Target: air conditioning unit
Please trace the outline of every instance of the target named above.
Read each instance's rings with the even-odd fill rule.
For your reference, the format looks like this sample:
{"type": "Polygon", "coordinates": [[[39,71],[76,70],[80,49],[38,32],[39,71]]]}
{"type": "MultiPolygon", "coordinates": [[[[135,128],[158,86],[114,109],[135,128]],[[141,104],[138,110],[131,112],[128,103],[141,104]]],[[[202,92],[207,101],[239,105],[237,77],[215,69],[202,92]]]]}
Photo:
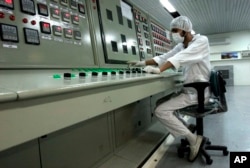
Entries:
{"type": "Polygon", "coordinates": [[[231,43],[229,39],[230,38],[224,37],[212,37],[214,38],[209,38],[209,45],[212,46],[223,45],[227,45],[231,43]]]}
{"type": "Polygon", "coordinates": [[[242,51],[241,54],[242,58],[250,58],[250,51],[242,51]]]}

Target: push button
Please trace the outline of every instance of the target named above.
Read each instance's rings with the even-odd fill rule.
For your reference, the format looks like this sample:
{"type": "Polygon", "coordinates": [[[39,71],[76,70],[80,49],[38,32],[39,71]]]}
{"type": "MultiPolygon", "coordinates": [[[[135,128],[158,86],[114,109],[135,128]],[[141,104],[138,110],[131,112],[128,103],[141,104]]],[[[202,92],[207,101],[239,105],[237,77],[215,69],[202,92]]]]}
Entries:
{"type": "Polygon", "coordinates": [[[63,27],[54,25],[52,26],[53,32],[53,34],[56,36],[61,36],[62,34],[62,28],[63,27]]]}
{"type": "Polygon", "coordinates": [[[98,76],[98,72],[92,72],[92,76],[98,76]]]}
{"type": "Polygon", "coordinates": [[[85,14],[85,8],[83,4],[78,4],[78,9],[79,13],[84,14],[85,14]]]}
{"type": "Polygon", "coordinates": [[[126,70],[126,74],[130,74],[132,72],[130,70],[126,70]]]}
{"type": "Polygon", "coordinates": [[[70,22],[71,14],[68,12],[64,12],[63,10],[62,15],[62,20],[66,22],[70,22]]]}
{"type": "Polygon", "coordinates": [[[86,73],[84,72],[80,72],[79,75],[79,77],[85,77],[86,75],[86,73]]]}
{"type": "Polygon", "coordinates": [[[52,17],[58,19],[60,18],[60,9],[56,8],[50,8],[51,14],[52,17]]]}
{"type": "Polygon", "coordinates": [[[105,76],[109,74],[106,72],[102,72],[102,75],[106,75],[105,76]]]}
{"type": "Polygon", "coordinates": [[[64,79],[71,79],[71,73],[64,73],[64,79]]]}
{"type": "Polygon", "coordinates": [[[0,18],[4,18],[5,16],[6,15],[2,12],[0,12],[0,18]]]}
{"type": "Polygon", "coordinates": [[[115,71],[111,71],[111,75],[116,75],[116,72],[115,71]]]}

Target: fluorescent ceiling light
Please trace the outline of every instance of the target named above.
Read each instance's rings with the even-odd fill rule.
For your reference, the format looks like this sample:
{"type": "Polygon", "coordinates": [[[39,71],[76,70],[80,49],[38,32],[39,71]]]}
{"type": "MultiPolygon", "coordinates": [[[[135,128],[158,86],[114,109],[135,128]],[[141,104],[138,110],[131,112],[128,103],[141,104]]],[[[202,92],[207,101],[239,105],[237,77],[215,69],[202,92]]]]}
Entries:
{"type": "Polygon", "coordinates": [[[160,0],[161,4],[171,13],[176,12],[176,10],[173,6],[169,1],[170,0],[160,0]]]}

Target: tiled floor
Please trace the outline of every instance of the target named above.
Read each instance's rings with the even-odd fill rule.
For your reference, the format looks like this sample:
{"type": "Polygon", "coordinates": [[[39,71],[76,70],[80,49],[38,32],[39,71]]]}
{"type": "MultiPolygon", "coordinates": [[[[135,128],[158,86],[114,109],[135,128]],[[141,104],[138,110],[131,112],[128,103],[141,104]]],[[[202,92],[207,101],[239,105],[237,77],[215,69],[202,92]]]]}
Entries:
{"type": "MultiPolygon", "coordinates": [[[[212,144],[219,145],[226,145],[229,151],[250,151],[250,123],[249,125],[250,117],[250,86],[236,86],[232,87],[227,87],[226,97],[227,97],[228,108],[228,112],[222,114],[210,115],[204,118],[204,135],[211,140],[212,144]]],[[[185,158],[178,158],[177,153],[177,146],[180,142],[179,139],[175,139],[173,143],[161,159],[155,168],[198,168],[202,167],[217,168],[229,168],[229,156],[223,156],[222,152],[218,151],[209,151],[213,160],[213,165],[206,165],[204,160],[200,157],[193,163],[188,162],[185,158]]]]}

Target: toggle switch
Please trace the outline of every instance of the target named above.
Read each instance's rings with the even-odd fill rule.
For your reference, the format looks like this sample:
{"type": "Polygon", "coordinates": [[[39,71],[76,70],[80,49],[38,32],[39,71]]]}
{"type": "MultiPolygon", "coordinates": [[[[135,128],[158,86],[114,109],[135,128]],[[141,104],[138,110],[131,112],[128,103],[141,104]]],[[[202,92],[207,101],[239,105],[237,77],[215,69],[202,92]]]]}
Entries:
{"type": "Polygon", "coordinates": [[[64,73],[64,79],[71,79],[71,73],[64,73]]]}
{"type": "Polygon", "coordinates": [[[92,72],[92,76],[98,76],[98,72],[92,72]]]}
{"type": "Polygon", "coordinates": [[[86,75],[86,73],[84,72],[80,72],[79,75],[79,77],[85,77],[86,75]]]}
{"type": "Polygon", "coordinates": [[[108,72],[102,72],[102,75],[108,75],[108,72]]]}
{"type": "Polygon", "coordinates": [[[130,70],[126,70],[126,74],[130,74],[132,72],[130,70]]]}

